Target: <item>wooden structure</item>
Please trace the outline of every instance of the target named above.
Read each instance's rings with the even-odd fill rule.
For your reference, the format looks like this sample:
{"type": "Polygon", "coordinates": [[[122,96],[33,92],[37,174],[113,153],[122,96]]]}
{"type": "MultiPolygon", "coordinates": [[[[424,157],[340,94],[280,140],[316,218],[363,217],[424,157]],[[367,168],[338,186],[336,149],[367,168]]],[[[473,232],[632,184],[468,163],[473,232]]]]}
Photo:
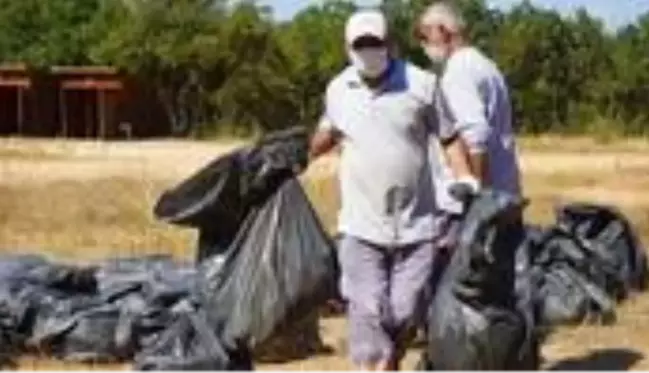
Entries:
{"type": "Polygon", "coordinates": [[[119,101],[124,95],[124,80],[114,68],[104,67],[53,67],[51,71],[57,82],[58,110],[61,136],[66,137],[106,138],[111,128],[107,128],[114,122],[113,117],[119,101]]]}
{"type": "Polygon", "coordinates": [[[162,107],[158,101],[152,88],[126,75],[111,67],[95,66],[56,66],[45,72],[32,71],[23,65],[0,66],[0,135],[11,134],[29,136],[53,136],[100,139],[163,136],[169,135],[171,127],[162,107]]]}
{"type": "Polygon", "coordinates": [[[25,97],[31,93],[32,81],[31,77],[25,65],[19,64],[14,65],[4,65],[0,66],[0,133],[13,133],[22,134],[29,110],[26,110],[25,97]]]}

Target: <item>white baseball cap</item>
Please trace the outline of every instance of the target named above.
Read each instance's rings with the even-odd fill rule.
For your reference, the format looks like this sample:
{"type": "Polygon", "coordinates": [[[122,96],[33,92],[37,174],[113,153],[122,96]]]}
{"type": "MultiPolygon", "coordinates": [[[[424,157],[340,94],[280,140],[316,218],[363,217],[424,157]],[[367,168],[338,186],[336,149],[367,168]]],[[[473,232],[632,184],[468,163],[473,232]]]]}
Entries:
{"type": "Polygon", "coordinates": [[[377,10],[362,10],[356,12],[348,19],[345,32],[345,42],[350,46],[357,38],[364,36],[372,36],[382,40],[386,39],[388,30],[387,21],[383,13],[377,10]]]}

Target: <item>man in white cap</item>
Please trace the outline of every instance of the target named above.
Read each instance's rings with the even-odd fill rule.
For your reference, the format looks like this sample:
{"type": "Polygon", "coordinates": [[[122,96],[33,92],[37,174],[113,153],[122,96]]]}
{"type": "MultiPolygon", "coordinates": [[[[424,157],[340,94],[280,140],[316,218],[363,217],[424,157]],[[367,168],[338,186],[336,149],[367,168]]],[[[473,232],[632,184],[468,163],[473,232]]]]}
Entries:
{"type": "Polygon", "coordinates": [[[342,147],[339,176],[341,199],[338,227],[341,238],[338,251],[341,268],[341,292],[348,305],[350,352],[353,363],[361,370],[397,370],[402,346],[399,341],[412,322],[418,301],[433,272],[435,254],[434,243],[437,233],[437,219],[430,165],[428,161],[429,143],[433,136],[439,138],[454,174],[460,179],[473,180],[462,142],[448,123],[438,122],[435,107],[435,76],[409,63],[393,57],[390,51],[387,22],[381,11],[363,10],[352,15],[346,24],[345,42],[350,64],[330,82],[326,90],[325,111],[319,126],[311,141],[311,159],[328,151],[338,144],[342,147]]]}

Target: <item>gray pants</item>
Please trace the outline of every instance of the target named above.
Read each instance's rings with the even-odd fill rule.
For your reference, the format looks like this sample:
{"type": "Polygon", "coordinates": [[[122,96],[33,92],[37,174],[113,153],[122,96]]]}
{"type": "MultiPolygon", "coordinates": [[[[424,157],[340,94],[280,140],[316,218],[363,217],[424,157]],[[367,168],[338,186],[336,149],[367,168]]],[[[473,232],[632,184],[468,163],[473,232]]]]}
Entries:
{"type": "Polygon", "coordinates": [[[433,273],[435,254],[435,246],[432,241],[428,241],[399,248],[389,249],[349,236],[343,236],[340,241],[339,260],[341,267],[341,293],[348,303],[349,333],[349,346],[351,358],[354,364],[361,365],[389,361],[395,358],[401,348],[398,344],[401,335],[415,319],[418,307],[433,273]]]}

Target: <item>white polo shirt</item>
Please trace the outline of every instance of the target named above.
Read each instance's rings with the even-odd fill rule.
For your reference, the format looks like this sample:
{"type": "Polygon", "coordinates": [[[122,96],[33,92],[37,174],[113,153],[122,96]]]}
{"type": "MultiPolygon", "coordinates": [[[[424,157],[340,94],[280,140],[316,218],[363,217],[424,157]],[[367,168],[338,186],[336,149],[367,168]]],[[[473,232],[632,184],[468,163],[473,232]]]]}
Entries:
{"type": "MultiPolygon", "coordinates": [[[[436,236],[437,217],[429,157],[430,136],[439,132],[434,106],[435,78],[433,74],[404,61],[394,60],[391,65],[387,80],[381,89],[373,90],[366,86],[355,70],[349,66],[330,82],[326,92],[324,120],[320,124],[321,128],[332,126],[342,134],[339,178],[341,195],[341,208],[338,219],[339,232],[388,247],[400,246],[431,239],[436,236]]],[[[442,136],[450,136],[449,129],[444,125],[442,136]]]]}

